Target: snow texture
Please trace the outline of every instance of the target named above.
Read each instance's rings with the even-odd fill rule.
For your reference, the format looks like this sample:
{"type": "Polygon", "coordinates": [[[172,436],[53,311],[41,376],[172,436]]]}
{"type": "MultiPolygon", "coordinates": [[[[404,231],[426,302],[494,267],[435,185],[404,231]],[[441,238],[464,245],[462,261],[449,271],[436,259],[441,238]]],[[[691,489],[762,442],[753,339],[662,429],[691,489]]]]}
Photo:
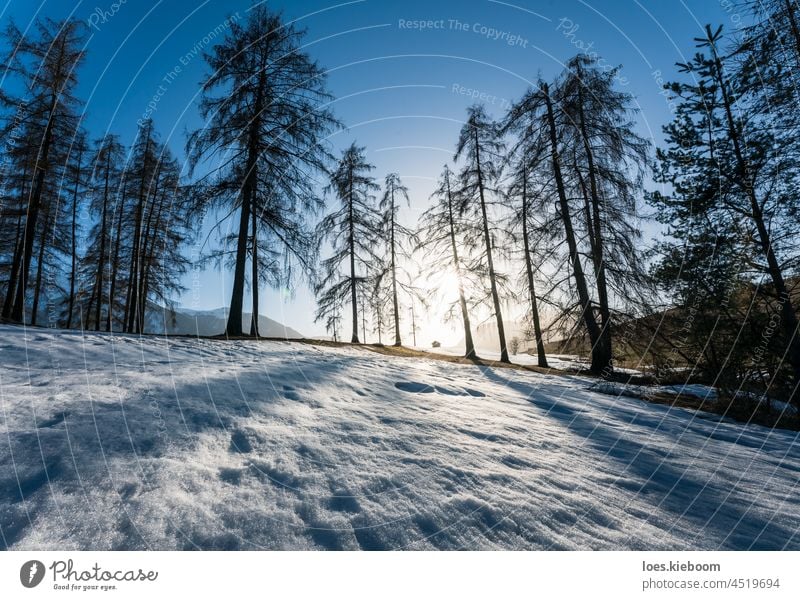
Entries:
{"type": "Polygon", "coordinates": [[[795,432],[723,422],[716,416],[593,392],[590,379],[381,355],[365,349],[329,347],[287,342],[237,342],[77,333],[1,326],[0,335],[0,547],[20,549],[800,549],[800,446],[795,432]]]}

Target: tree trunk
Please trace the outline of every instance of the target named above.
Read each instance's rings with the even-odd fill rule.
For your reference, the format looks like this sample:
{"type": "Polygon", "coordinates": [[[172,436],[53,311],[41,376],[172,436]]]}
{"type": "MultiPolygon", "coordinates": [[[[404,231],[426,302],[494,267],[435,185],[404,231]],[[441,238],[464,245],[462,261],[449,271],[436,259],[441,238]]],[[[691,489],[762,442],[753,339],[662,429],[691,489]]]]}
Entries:
{"type": "Polygon", "coordinates": [[[578,251],[569,205],[565,190],[558,147],[558,139],[552,103],[549,93],[549,85],[543,82],[542,89],[546,104],[553,169],[558,195],[561,219],[564,225],[569,254],[581,306],[582,314],[592,347],[590,368],[593,373],[601,373],[610,366],[610,356],[605,355],[599,344],[600,332],[594,313],[578,251]]]}
{"type": "MultiPolygon", "coordinates": [[[[18,280],[22,257],[24,235],[23,237],[22,218],[21,213],[18,219],[15,243],[15,248],[13,256],[8,287],[2,310],[2,318],[7,319],[10,317],[14,302],[16,288],[19,284],[18,280]]],[[[28,164],[27,155],[24,161],[23,173],[21,183],[21,194],[20,198],[24,198],[27,180],[28,164]]]]}
{"type": "Polygon", "coordinates": [[[75,300],[75,293],[77,270],[77,242],[76,238],[77,220],[78,193],[80,182],[83,150],[83,146],[81,146],[78,154],[75,178],[75,183],[73,191],[71,218],[71,261],[70,286],[66,327],[67,329],[71,329],[75,300]]]}
{"type": "Polygon", "coordinates": [[[114,306],[116,295],[116,287],[119,270],[119,261],[122,233],[122,220],[126,199],[124,182],[121,184],[123,192],[119,205],[119,209],[117,214],[116,237],[114,251],[114,255],[111,267],[109,298],[109,305],[107,313],[107,331],[112,331],[114,306]]]}
{"type": "Polygon", "coordinates": [[[39,301],[41,289],[43,270],[45,251],[50,220],[50,212],[47,212],[40,239],[39,252],[37,258],[37,265],[31,317],[31,326],[36,326],[38,318],[39,301]]]}
{"type": "Polygon", "coordinates": [[[133,241],[131,254],[125,315],[125,332],[130,333],[134,332],[136,325],[137,307],[138,299],[137,297],[139,285],[138,276],[139,268],[141,228],[143,217],[145,199],[140,195],[137,205],[134,222],[133,241]]]}
{"type": "Polygon", "coordinates": [[[394,187],[391,191],[391,229],[390,233],[392,284],[393,305],[394,317],[395,339],[394,346],[401,346],[401,339],[399,313],[399,307],[396,277],[396,260],[395,237],[395,210],[394,187]]]}
{"type": "Polygon", "coordinates": [[[98,267],[96,283],[98,300],[95,310],[95,330],[100,332],[101,326],[101,316],[103,300],[104,275],[105,265],[105,243],[107,235],[107,211],[110,170],[110,152],[108,147],[106,147],[106,169],[104,181],[103,202],[101,221],[101,225],[100,254],[98,260],[98,267]]]}
{"type": "Polygon", "coordinates": [[[247,237],[250,218],[250,208],[249,197],[243,193],[237,246],[237,251],[231,300],[226,329],[227,336],[243,336],[243,302],[245,271],[245,263],[247,252],[247,237]]]}
{"type": "Polygon", "coordinates": [[[12,261],[11,270],[5,297],[2,309],[2,315],[3,319],[8,319],[11,313],[15,296],[15,292],[21,259],[23,234],[22,219],[22,215],[18,216],[15,240],[14,252],[12,261]]]}
{"type": "Polygon", "coordinates": [[[150,204],[144,229],[141,235],[141,246],[138,256],[137,263],[139,270],[137,278],[138,285],[137,294],[138,301],[135,306],[136,314],[136,333],[142,333],[144,329],[148,294],[148,274],[153,256],[152,247],[155,242],[153,238],[157,236],[163,200],[158,197],[161,178],[161,163],[159,162],[154,178],[153,193],[148,195],[152,198],[150,204]],[[155,227],[153,227],[153,217],[156,213],[155,227]]]}
{"type": "Polygon", "coordinates": [[[258,325],[259,311],[259,291],[258,268],[257,245],[258,245],[257,234],[257,215],[255,210],[251,210],[252,226],[252,274],[251,278],[252,292],[252,311],[250,336],[259,337],[258,325]]]}
{"type": "Polygon", "coordinates": [[[230,336],[243,336],[243,303],[245,283],[245,273],[247,253],[248,230],[250,225],[251,211],[255,210],[253,202],[257,180],[258,138],[261,121],[260,117],[264,100],[265,71],[263,67],[259,73],[258,89],[253,110],[254,116],[250,124],[248,135],[248,150],[245,179],[242,191],[242,203],[238,236],[236,260],[231,300],[226,329],[226,334],[230,336]]]}
{"type": "Polygon", "coordinates": [[[593,211],[592,205],[585,181],[576,161],[574,167],[584,202],[584,216],[588,233],[587,237],[590,245],[590,252],[597,283],[600,311],[602,322],[600,326],[601,334],[599,345],[609,356],[613,357],[611,351],[610,328],[610,315],[608,311],[607,288],[605,277],[605,270],[603,266],[600,251],[597,246],[596,223],[599,218],[599,213],[593,211]]]}
{"type": "Polygon", "coordinates": [[[452,199],[449,181],[447,174],[445,179],[448,207],[449,229],[453,260],[455,268],[457,280],[459,296],[459,302],[465,334],[465,358],[476,360],[477,356],[471,331],[470,321],[465,296],[461,269],[459,260],[455,233],[454,214],[452,203],[452,199]]]}
{"type": "Polygon", "coordinates": [[[548,366],[544,347],[533,274],[528,227],[527,181],[527,174],[523,166],[522,210],[522,222],[523,242],[525,257],[525,265],[529,288],[535,340],[537,351],[537,363],[539,367],[547,368],[548,366]]]}
{"type": "Polygon", "coordinates": [[[141,329],[144,330],[145,315],[144,310],[149,293],[150,274],[155,258],[155,253],[153,249],[157,240],[158,232],[160,231],[165,198],[163,196],[161,200],[158,204],[158,209],[156,215],[155,223],[152,229],[155,239],[148,245],[145,257],[145,268],[142,277],[141,295],[142,301],[142,308],[139,321],[143,324],[141,329]]]}
{"type": "Polygon", "coordinates": [[[134,223],[133,239],[126,306],[125,311],[125,331],[131,333],[136,326],[138,301],[137,295],[139,286],[138,275],[139,270],[141,231],[143,216],[148,194],[146,188],[148,156],[151,138],[151,126],[145,131],[146,137],[138,199],[134,223]]]}
{"type": "Polygon", "coordinates": [[[497,324],[500,348],[500,362],[506,363],[510,363],[505,336],[504,326],[502,318],[499,295],[497,290],[495,274],[492,255],[492,246],[488,223],[488,219],[485,201],[480,156],[480,147],[476,130],[474,133],[476,154],[476,161],[479,193],[481,208],[483,230],[486,249],[491,292],[497,324]]]}
{"type": "Polygon", "coordinates": [[[578,77],[579,81],[578,92],[579,126],[585,154],[586,154],[592,215],[588,230],[591,242],[593,266],[595,271],[601,319],[599,343],[602,347],[602,352],[609,357],[609,367],[613,369],[613,356],[611,320],[605,268],[601,221],[599,189],[593,151],[585,119],[582,70],[578,63],[578,77]]]}
{"type": "Polygon", "coordinates": [[[354,187],[351,172],[349,184],[349,195],[348,199],[349,205],[349,213],[348,217],[349,223],[349,236],[350,272],[351,294],[352,316],[352,332],[351,343],[359,343],[358,332],[358,320],[357,291],[355,269],[355,259],[354,220],[353,199],[354,187]]]}

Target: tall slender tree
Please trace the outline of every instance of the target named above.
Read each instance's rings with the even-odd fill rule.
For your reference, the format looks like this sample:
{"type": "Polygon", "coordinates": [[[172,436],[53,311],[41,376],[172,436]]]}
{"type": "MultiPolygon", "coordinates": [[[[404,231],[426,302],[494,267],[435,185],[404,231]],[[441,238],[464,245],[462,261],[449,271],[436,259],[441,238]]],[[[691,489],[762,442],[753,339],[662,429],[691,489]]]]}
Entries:
{"type": "Polygon", "coordinates": [[[391,285],[392,313],[394,325],[394,346],[401,346],[400,321],[400,307],[398,295],[398,254],[405,259],[410,259],[402,249],[406,241],[411,238],[412,232],[399,222],[400,205],[404,202],[409,207],[408,188],[404,186],[398,174],[392,172],[386,176],[384,184],[384,193],[378,207],[382,214],[382,229],[387,233],[387,246],[389,278],[391,285]]]}
{"type": "Polygon", "coordinates": [[[584,201],[584,230],[595,278],[600,322],[600,344],[605,355],[612,357],[612,292],[617,291],[616,297],[631,304],[636,297],[646,302],[648,283],[638,242],[641,235],[638,225],[637,201],[642,195],[642,181],[648,165],[649,143],[636,133],[629,116],[635,112],[632,106],[633,99],[628,93],[614,89],[619,70],[602,68],[595,57],[577,55],[568,62],[563,78],[561,104],[564,116],[565,145],[572,160],[571,169],[579,197],[584,201]]]}
{"type": "Polygon", "coordinates": [[[331,181],[326,190],[336,196],[340,202],[340,207],[325,217],[318,227],[322,238],[328,240],[332,246],[332,254],[322,262],[323,274],[315,287],[320,307],[318,317],[331,311],[330,307],[351,304],[352,333],[351,343],[359,343],[359,292],[361,288],[369,288],[369,281],[375,261],[377,249],[381,236],[380,222],[374,203],[374,194],[379,188],[370,173],[375,167],[365,159],[365,149],[354,143],[344,151],[336,169],[331,175],[331,181]]]}
{"type": "MultiPolygon", "coordinates": [[[[109,135],[95,142],[95,148],[91,158],[92,174],[90,213],[96,221],[91,231],[91,235],[84,259],[84,270],[93,272],[89,308],[85,323],[93,325],[96,331],[100,331],[102,327],[107,321],[102,318],[103,306],[108,297],[107,288],[110,280],[109,265],[109,258],[111,246],[113,201],[121,186],[125,151],[117,136],[109,135]]],[[[112,309],[109,301],[108,312],[112,309]]]]}
{"type": "Polygon", "coordinates": [[[479,226],[479,236],[482,240],[481,258],[485,260],[493,311],[497,326],[500,350],[500,361],[506,363],[510,362],[505,335],[494,255],[495,246],[493,241],[492,226],[489,220],[489,194],[499,192],[495,186],[499,178],[504,149],[497,126],[488,116],[481,105],[474,105],[468,109],[467,120],[461,130],[455,153],[455,160],[464,159],[464,165],[459,176],[459,192],[462,196],[464,209],[479,226]]]}
{"type": "MultiPolygon", "coordinates": [[[[510,110],[505,123],[506,129],[517,129],[531,148],[545,148],[549,164],[549,177],[552,181],[556,198],[556,212],[567,247],[569,265],[577,294],[580,317],[584,324],[591,347],[591,372],[600,373],[612,368],[612,358],[609,352],[609,346],[601,343],[601,329],[598,322],[584,269],[579,243],[579,232],[576,226],[573,207],[570,201],[569,182],[565,174],[564,142],[573,123],[565,123],[566,115],[564,108],[564,90],[562,86],[551,87],[548,83],[540,80],[538,88],[529,90],[510,110]]],[[[530,162],[532,168],[537,167],[537,159],[530,162]]]]}
{"type": "Polygon", "coordinates": [[[535,278],[534,256],[537,250],[534,246],[534,228],[532,224],[534,203],[533,198],[534,192],[531,180],[529,163],[531,156],[524,152],[515,167],[508,191],[509,202],[514,208],[508,218],[507,230],[517,239],[521,235],[522,245],[522,261],[524,268],[524,275],[523,280],[530,303],[530,323],[533,329],[534,339],[537,352],[537,365],[544,368],[548,367],[544,344],[544,339],[539,310],[539,300],[537,296],[535,278]],[[519,202],[514,205],[511,200],[516,197],[520,198],[519,202]]]}
{"type": "Polygon", "coordinates": [[[69,261],[70,259],[69,290],[67,298],[66,317],[65,325],[68,329],[72,327],[77,293],[79,259],[78,238],[81,230],[78,218],[82,202],[81,198],[88,186],[88,168],[85,164],[85,159],[88,154],[88,146],[84,132],[79,132],[74,141],[70,154],[70,159],[67,165],[67,180],[66,184],[69,189],[70,199],[69,204],[70,244],[69,261]]]}
{"type": "Polygon", "coordinates": [[[469,314],[470,308],[466,297],[465,284],[469,274],[463,254],[458,251],[463,242],[463,233],[466,227],[463,216],[465,212],[462,198],[452,187],[456,178],[449,166],[445,165],[437,188],[431,196],[436,202],[420,216],[418,227],[415,237],[416,249],[423,253],[423,263],[428,265],[428,276],[433,272],[449,271],[455,275],[458,296],[456,303],[459,308],[464,331],[465,349],[465,357],[474,360],[478,358],[475,348],[469,314]]]}
{"type": "MultiPolygon", "coordinates": [[[[34,164],[35,147],[28,145],[29,138],[23,136],[22,141],[10,146],[4,159],[2,177],[2,211],[0,211],[0,233],[2,233],[2,253],[7,259],[2,266],[4,285],[4,298],[2,308],[2,319],[9,319],[13,307],[21,264],[26,209],[30,179],[29,174],[34,164]]],[[[13,133],[17,130],[13,120],[3,125],[3,134],[8,139],[13,139],[13,133]]],[[[36,144],[35,140],[30,140],[31,144],[36,144]]]]}

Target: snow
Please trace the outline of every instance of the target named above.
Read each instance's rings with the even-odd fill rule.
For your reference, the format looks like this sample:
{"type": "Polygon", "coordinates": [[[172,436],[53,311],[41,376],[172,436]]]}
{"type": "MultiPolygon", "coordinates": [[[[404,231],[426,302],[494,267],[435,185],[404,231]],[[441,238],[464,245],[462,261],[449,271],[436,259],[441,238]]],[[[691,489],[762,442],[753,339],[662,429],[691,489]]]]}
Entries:
{"type": "Polygon", "coordinates": [[[790,414],[798,412],[798,408],[786,402],[772,399],[769,402],[772,409],[777,412],[790,414]]]}
{"type": "MultiPolygon", "coordinates": [[[[449,347],[432,348],[428,347],[414,347],[414,349],[435,354],[443,354],[449,356],[464,356],[465,352],[464,346],[453,346],[449,347]]],[[[512,364],[530,366],[535,366],[538,362],[537,356],[523,352],[515,354],[510,354],[509,358],[512,364]]],[[[475,349],[477,354],[483,361],[500,361],[500,351],[489,349],[483,347],[479,347],[475,349]]],[[[550,357],[548,354],[548,361],[550,357]]]]}
{"type": "Polygon", "coordinates": [[[715,388],[702,384],[658,385],[647,386],[598,380],[589,388],[595,391],[601,391],[606,394],[612,395],[638,397],[639,398],[646,397],[661,393],[672,396],[677,395],[684,397],[692,396],[700,400],[715,400],[719,395],[715,388]]]}
{"type": "Polygon", "coordinates": [[[796,432],[722,422],[715,416],[590,391],[591,379],[382,355],[365,349],[284,342],[245,342],[92,334],[0,326],[0,546],[20,549],[800,549],[800,450],[796,432]]]}

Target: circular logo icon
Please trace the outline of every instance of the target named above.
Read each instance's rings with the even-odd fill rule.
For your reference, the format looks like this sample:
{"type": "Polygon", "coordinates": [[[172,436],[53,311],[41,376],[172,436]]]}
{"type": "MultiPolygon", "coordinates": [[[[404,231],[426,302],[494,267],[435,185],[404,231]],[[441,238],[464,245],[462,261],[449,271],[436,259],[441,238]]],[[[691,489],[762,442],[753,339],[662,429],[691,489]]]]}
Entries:
{"type": "Polygon", "coordinates": [[[45,573],[45,567],[43,563],[37,560],[30,560],[23,564],[20,570],[20,580],[23,586],[27,588],[33,588],[40,584],[44,577],[45,573]]]}

